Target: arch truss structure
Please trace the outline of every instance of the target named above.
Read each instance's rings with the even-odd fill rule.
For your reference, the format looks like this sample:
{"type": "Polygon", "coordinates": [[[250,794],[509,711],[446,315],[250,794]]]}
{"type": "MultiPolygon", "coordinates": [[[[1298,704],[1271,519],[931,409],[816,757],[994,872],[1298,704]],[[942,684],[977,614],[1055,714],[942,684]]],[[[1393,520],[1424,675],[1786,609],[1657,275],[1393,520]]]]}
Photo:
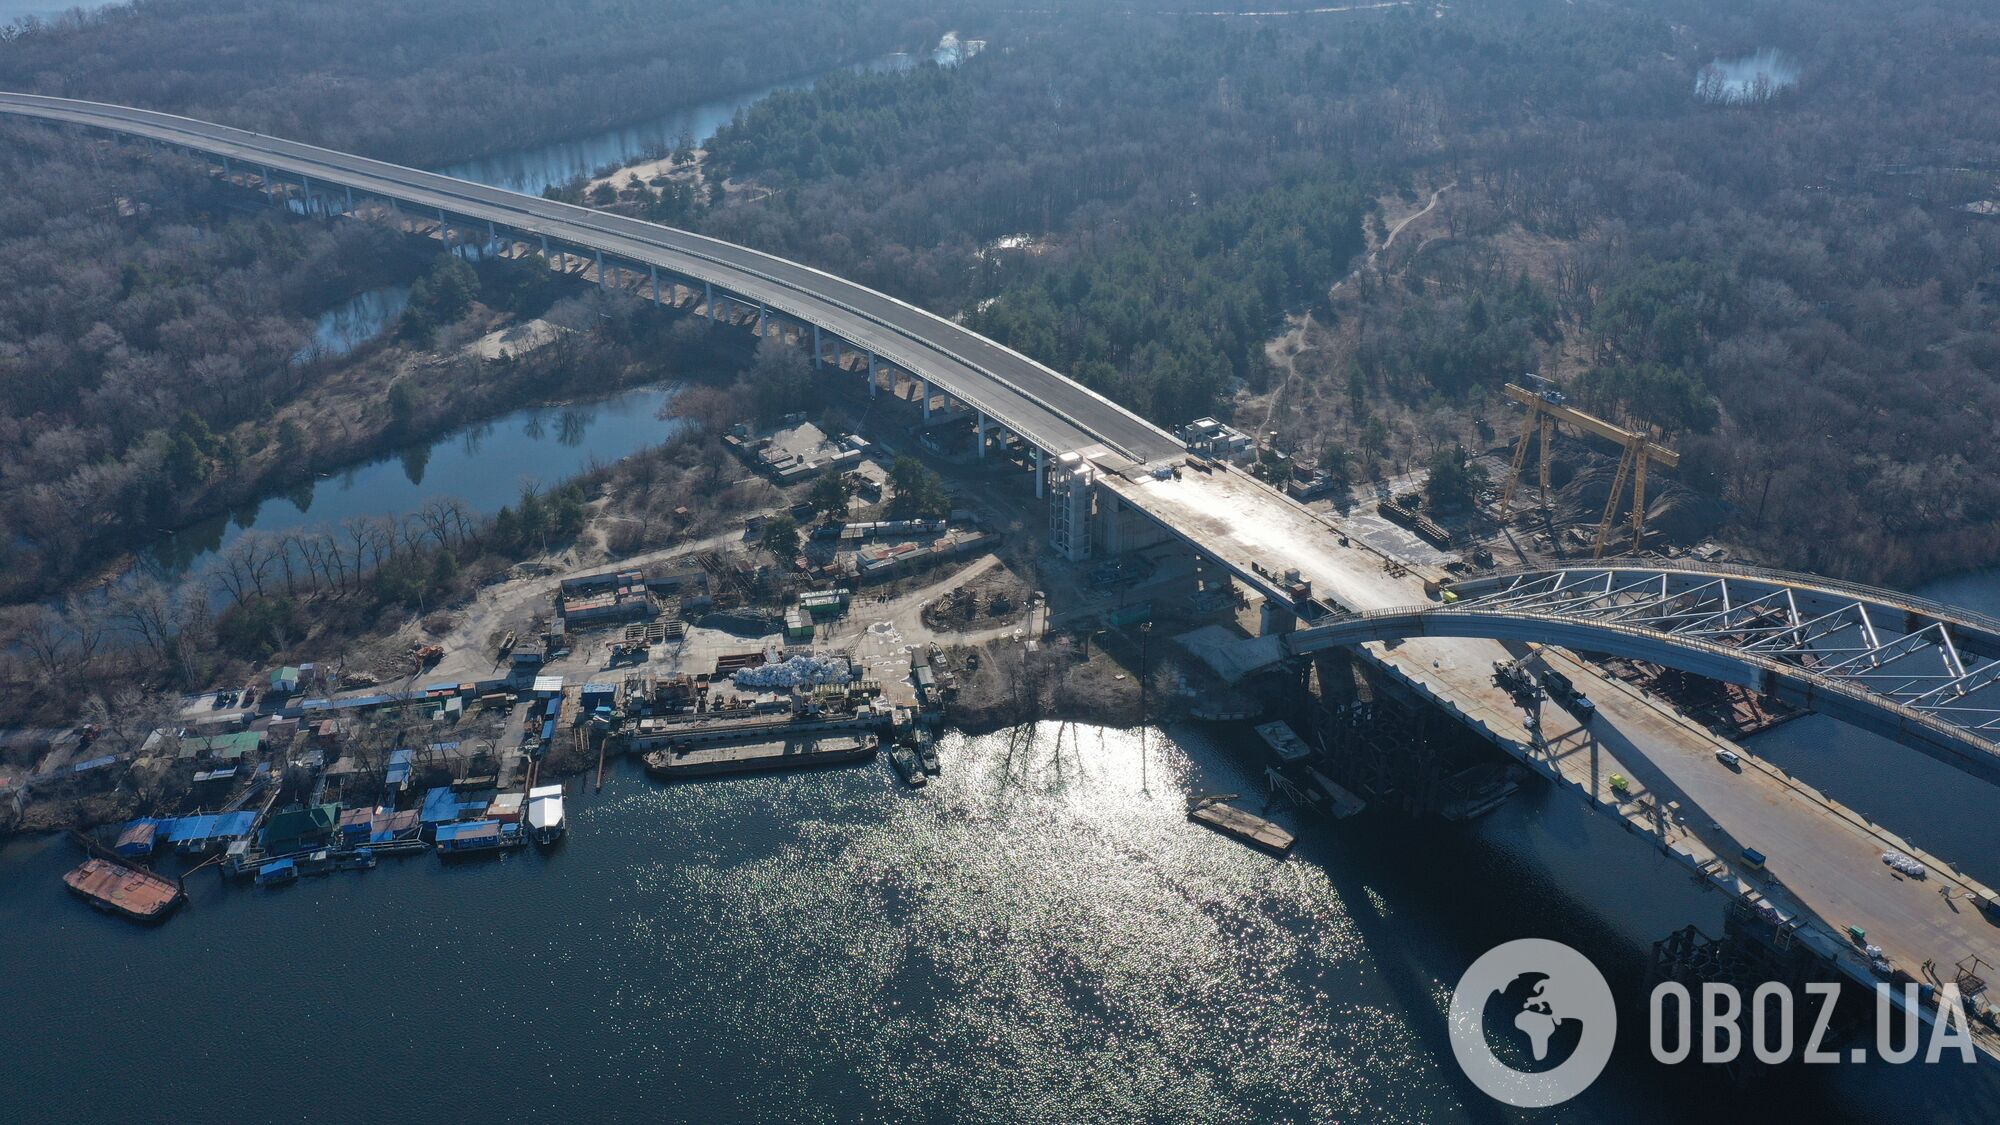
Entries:
{"type": "Polygon", "coordinates": [[[1742,685],[1888,735],[1985,779],[2000,782],[2000,621],[1906,595],[1813,577],[1745,569],[1596,566],[1505,574],[1458,583],[1449,604],[1380,611],[1344,617],[1291,635],[1291,651],[1419,636],[1472,637],[1539,642],[1645,660],[1742,685]]]}

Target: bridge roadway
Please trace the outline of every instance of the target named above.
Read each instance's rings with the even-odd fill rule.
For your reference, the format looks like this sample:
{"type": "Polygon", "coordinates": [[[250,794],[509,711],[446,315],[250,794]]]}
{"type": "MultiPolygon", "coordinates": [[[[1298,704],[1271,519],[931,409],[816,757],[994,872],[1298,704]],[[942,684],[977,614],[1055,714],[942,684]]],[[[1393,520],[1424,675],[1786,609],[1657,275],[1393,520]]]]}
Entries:
{"type": "MultiPolygon", "coordinates": [[[[1094,449],[1101,487],[1268,595],[1275,591],[1251,564],[1277,571],[1296,566],[1313,582],[1315,595],[1361,612],[1422,602],[1421,579],[1389,574],[1383,558],[1362,547],[1340,547],[1332,525],[1238,472],[1184,472],[1180,479],[1157,480],[1140,467],[1179,458],[1183,448],[1172,436],[1047,368],[945,320],[858,285],[756,251],[672,229],[173,115],[86,102],[0,92],[0,112],[147,138],[416,207],[609,256],[610,263],[652,267],[815,325],[924,379],[1049,453],[1094,449]]],[[[1860,981],[1872,978],[1839,929],[1856,924],[1912,973],[1928,959],[1945,969],[1971,954],[2000,966],[2000,933],[1969,905],[1955,910],[1936,893],[1939,884],[1970,894],[1989,893],[1889,833],[1752,759],[1742,775],[1724,769],[1712,754],[1726,744],[1621,683],[1606,680],[1593,689],[1600,717],[1589,729],[1549,729],[1545,746],[1535,745],[1510,699],[1490,682],[1492,663],[1515,655],[1498,641],[1425,638],[1360,650],[1389,673],[1457,715],[1529,767],[1580,793],[1714,884],[1802,922],[1799,935],[1860,981]],[[1893,848],[1927,860],[1936,875],[1927,886],[1891,877],[1879,855],[1893,848]],[[1746,845],[1770,855],[1768,874],[1726,868],[1746,845]],[[1628,797],[1609,790],[1613,772],[1632,779],[1628,797]],[[1688,818],[1677,824],[1663,811],[1677,800],[1688,818]]],[[[1548,658],[1580,677],[1591,672],[1557,650],[1548,658]]],[[[1244,643],[1283,652],[1276,637],[1244,643]]],[[[1562,726],[1551,708],[1547,725],[1562,726]]]]}
{"type": "MultiPolygon", "coordinates": [[[[1491,640],[1424,637],[1357,648],[1385,672],[1453,713],[1530,769],[1577,793],[1716,886],[1802,921],[1799,936],[1857,981],[1873,983],[1866,961],[1841,931],[1857,925],[1900,967],[1916,976],[1927,959],[1949,980],[1956,962],[1976,954],[1989,966],[2000,965],[2000,932],[1971,901],[1946,902],[1938,888],[1950,886],[1957,895],[1984,896],[1993,893],[1880,825],[1875,825],[1745,751],[1740,773],[1721,764],[1715,754],[1733,745],[1615,678],[1559,649],[1544,649],[1548,660],[1589,691],[1599,715],[1587,729],[1552,705],[1543,708],[1544,742],[1538,745],[1509,695],[1492,682],[1493,663],[1523,655],[1526,646],[1491,640]],[[1932,878],[1921,883],[1896,877],[1880,858],[1893,849],[1927,862],[1932,878]],[[1745,846],[1768,855],[1767,874],[1742,868],[1737,860],[1745,846]],[[1611,790],[1613,773],[1630,779],[1626,795],[1611,790]],[[1678,802],[1682,823],[1667,814],[1668,802],[1678,802]]],[[[1268,588],[1251,563],[1279,571],[1295,565],[1313,584],[1313,596],[1361,612],[1427,603],[1421,575],[1391,573],[1384,558],[1355,538],[1340,546],[1338,526],[1237,471],[1184,472],[1180,479],[1101,477],[1101,486],[1258,588],[1268,588]]],[[[1217,646],[1206,653],[1210,663],[1245,671],[1287,653],[1278,636],[1217,646]]],[[[2000,1055],[2000,1038],[1979,1029],[1981,1048],[2000,1055]]]]}
{"type": "Polygon", "coordinates": [[[693,233],[217,124],[142,109],[0,91],[0,113],[111,131],[240,162],[245,173],[265,168],[285,176],[307,178],[321,191],[333,186],[473,224],[607,255],[608,265],[658,270],[814,325],[923,379],[1051,455],[1103,445],[1122,462],[1140,464],[1179,456],[1183,447],[1172,435],[1047,367],[947,320],[860,285],[785,259],[693,233]]]}

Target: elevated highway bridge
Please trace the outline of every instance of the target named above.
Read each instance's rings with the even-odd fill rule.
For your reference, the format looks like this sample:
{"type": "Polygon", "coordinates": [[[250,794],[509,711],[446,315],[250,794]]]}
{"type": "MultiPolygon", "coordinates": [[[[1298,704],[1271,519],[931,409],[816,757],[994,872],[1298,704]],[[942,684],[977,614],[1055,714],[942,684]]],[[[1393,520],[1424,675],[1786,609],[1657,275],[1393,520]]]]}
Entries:
{"type": "MultiPolygon", "coordinates": [[[[1168,472],[1185,461],[1185,448],[1170,434],[1041,364],[935,315],[821,271],[700,235],[170,114],[73,100],[0,93],[0,113],[174,147],[209,159],[231,181],[291,191],[353,213],[370,200],[518,244],[592,259],[600,282],[624,270],[651,281],[656,302],[662,275],[703,295],[712,316],[719,295],[811,328],[818,361],[822,333],[870,355],[895,365],[1036,449],[1038,496],[1046,457],[1089,466],[1091,495],[1100,512],[1150,523],[1287,610],[1294,608],[1283,574],[1293,569],[1312,587],[1305,628],[1287,634],[1287,612],[1272,635],[1213,646],[1206,660],[1247,671],[1331,645],[1352,645],[1387,676],[1454,715],[1528,769],[1575,793],[1708,883],[1737,897],[1860,982],[1874,977],[1842,929],[1858,925],[1901,966],[2000,965],[2000,932],[1978,908],[1953,903],[1991,899],[1991,890],[1789,776],[1753,760],[1741,774],[1715,761],[1729,744],[1621,681],[1592,681],[1598,717],[1586,728],[1528,730],[1523,713],[1492,680],[1492,665],[1525,652],[1524,640],[1554,640],[1586,650],[1625,651],[1786,694],[1884,730],[1977,776],[1992,779],[1994,725],[1983,716],[1997,668],[1996,628],[1974,616],[1815,580],[1615,568],[1519,576],[1461,585],[1463,601],[1444,607],[1428,601],[1424,580],[1343,533],[1342,527],[1234,470],[1168,472]],[[1900,850],[1930,861],[1934,879],[1925,886],[1886,876],[1880,854],[1900,850]],[[1768,867],[1740,863],[1745,846],[1768,854],[1768,867]]],[[[1579,680],[1599,672],[1556,647],[1543,657],[1579,680]]],[[[2000,1055],[2000,1037],[1984,1036],[1982,1048],[2000,1055]]]]}
{"type": "Polygon", "coordinates": [[[1891,592],[1776,572],[1637,566],[1594,566],[1483,577],[1453,584],[1450,604],[1381,609],[1352,614],[1287,634],[1284,648],[1291,654],[1415,637],[1452,637],[1555,644],[1573,649],[1643,660],[1745,687],[1883,734],[1990,783],[2000,779],[2000,622],[1891,592]]]}

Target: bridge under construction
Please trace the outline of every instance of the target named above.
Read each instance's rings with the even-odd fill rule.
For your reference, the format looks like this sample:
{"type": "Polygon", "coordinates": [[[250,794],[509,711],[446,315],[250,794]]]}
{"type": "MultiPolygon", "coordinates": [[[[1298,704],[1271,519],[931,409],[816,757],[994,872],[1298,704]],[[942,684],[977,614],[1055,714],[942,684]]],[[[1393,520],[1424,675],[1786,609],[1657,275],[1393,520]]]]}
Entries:
{"type": "MultiPolygon", "coordinates": [[[[1858,928],[1898,966],[2000,965],[2000,932],[1984,913],[1995,892],[1934,858],[1927,885],[1886,876],[1881,855],[1921,849],[1747,754],[1741,773],[1717,759],[1730,745],[1693,721],[1558,647],[1542,652],[1548,666],[1590,686],[1597,713],[1589,722],[1533,723],[1491,673],[1542,640],[1592,651],[1630,652],[1793,697],[1875,727],[1988,781],[2000,756],[1981,694],[2000,676],[2000,627],[1945,608],[1807,578],[1616,568],[1524,575],[1464,584],[1442,605],[1436,577],[1413,573],[1272,488],[1217,463],[1192,464],[1179,440],[1074,381],[945,319],[817,270],[699,235],[164,113],[31,95],[0,94],[0,112],[169,147],[207,161],[214,175],[316,213],[387,219],[447,241],[469,239],[506,256],[532,258],[660,303],[690,303],[712,317],[727,302],[795,325],[810,341],[815,365],[846,348],[867,354],[868,394],[887,365],[921,382],[926,412],[936,393],[963,405],[982,437],[997,426],[1033,448],[1035,494],[1051,486],[1052,547],[1072,560],[1118,547],[1135,529],[1177,540],[1263,598],[1263,636],[1189,639],[1189,645],[1228,677],[1307,658],[1326,646],[1349,646],[1387,678],[1450,714],[1519,763],[1578,796],[1766,921],[1780,941],[1799,944],[1855,980],[1873,983],[1878,973],[1845,932],[1858,928]]],[[[1982,1049],[2000,1055],[2000,1037],[1978,1028],[1982,1049]]]]}

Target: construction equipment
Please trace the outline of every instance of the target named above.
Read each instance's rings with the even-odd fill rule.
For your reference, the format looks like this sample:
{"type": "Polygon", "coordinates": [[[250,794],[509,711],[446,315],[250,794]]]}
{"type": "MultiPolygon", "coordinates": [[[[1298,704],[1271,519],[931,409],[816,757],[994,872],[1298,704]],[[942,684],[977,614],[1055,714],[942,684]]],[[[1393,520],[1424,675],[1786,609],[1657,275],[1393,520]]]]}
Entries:
{"type": "Polygon", "coordinates": [[[1623,451],[1594,540],[1594,557],[1603,557],[1612,539],[1620,499],[1628,479],[1632,481],[1631,529],[1633,550],[1643,546],[1648,468],[1654,462],[1667,469],[1678,468],[1678,453],[1652,441],[1645,430],[1628,430],[1567,405],[1564,395],[1547,380],[1531,375],[1525,377],[1537,386],[1533,390],[1510,382],[1502,388],[1507,396],[1527,408],[1501,498],[1501,517],[1504,521],[1511,513],[1511,502],[1523,468],[1530,438],[1539,436],[1539,500],[1545,508],[1548,502],[1550,451],[1555,423],[1566,422],[1583,432],[1618,443],[1623,451]]]}

